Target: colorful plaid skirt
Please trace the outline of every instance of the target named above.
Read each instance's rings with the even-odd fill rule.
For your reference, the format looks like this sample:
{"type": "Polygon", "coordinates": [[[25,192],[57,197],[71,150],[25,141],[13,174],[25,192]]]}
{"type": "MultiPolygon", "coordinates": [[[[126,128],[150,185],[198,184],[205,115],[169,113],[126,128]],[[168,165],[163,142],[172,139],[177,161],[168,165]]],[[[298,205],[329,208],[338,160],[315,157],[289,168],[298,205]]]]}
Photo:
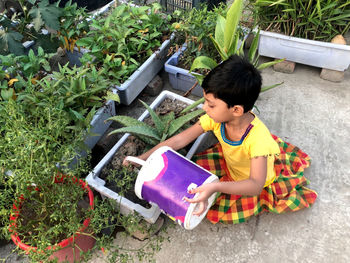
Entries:
{"type": "MultiPolygon", "coordinates": [[[[247,196],[227,194],[220,194],[213,205],[209,210],[206,217],[214,224],[218,222],[231,223],[240,223],[244,222],[252,216],[267,211],[279,214],[289,211],[296,211],[308,207],[315,202],[317,196],[316,192],[305,187],[309,182],[304,176],[304,169],[310,165],[310,160],[309,156],[297,147],[290,144],[273,135],[272,136],[280,147],[281,153],[275,159],[275,165],[276,177],[273,183],[263,188],[261,194],[256,196],[247,196]]],[[[193,161],[219,177],[221,181],[233,181],[229,176],[228,172],[220,144],[216,144],[215,146],[193,157],[193,161]]]]}

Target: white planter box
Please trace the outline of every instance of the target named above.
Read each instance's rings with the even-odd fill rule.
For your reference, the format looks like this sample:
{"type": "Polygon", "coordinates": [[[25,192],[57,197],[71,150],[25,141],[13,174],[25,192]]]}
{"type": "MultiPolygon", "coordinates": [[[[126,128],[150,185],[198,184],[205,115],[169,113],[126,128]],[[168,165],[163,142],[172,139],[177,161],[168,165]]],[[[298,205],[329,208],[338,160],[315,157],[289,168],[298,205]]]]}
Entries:
{"type": "Polygon", "coordinates": [[[281,34],[263,31],[260,31],[259,50],[259,55],[280,59],[285,58],[286,60],[308,65],[317,67],[330,69],[340,71],[344,71],[350,66],[350,46],[346,45],[336,44],[293,37],[286,36],[281,34]]]}
{"type": "MultiPolygon", "coordinates": [[[[106,182],[98,177],[104,167],[110,162],[115,154],[118,150],[125,142],[129,136],[127,132],[113,147],[86,178],[87,183],[97,191],[103,196],[116,200],[120,204],[119,208],[122,214],[128,214],[134,212],[134,211],[138,213],[147,221],[151,223],[155,223],[161,212],[158,206],[153,203],[150,208],[146,208],[138,204],[134,203],[128,199],[111,190],[105,186],[106,182]]],[[[190,105],[194,102],[189,99],[169,91],[163,91],[154,101],[150,106],[153,110],[154,109],[163,102],[166,98],[175,99],[190,105]]],[[[202,134],[197,140],[189,151],[186,157],[190,159],[196,151],[195,148],[199,147],[200,143],[195,143],[207,134],[202,134]]],[[[137,119],[142,121],[150,115],[147,110],[137,119]]]]}

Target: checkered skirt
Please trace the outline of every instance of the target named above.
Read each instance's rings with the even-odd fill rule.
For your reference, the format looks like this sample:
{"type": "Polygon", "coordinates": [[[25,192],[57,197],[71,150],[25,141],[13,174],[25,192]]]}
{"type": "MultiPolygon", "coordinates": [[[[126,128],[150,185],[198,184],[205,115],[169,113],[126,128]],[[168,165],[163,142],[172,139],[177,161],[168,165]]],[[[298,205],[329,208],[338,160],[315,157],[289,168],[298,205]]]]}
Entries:
{"type": "MultiPolygon", "coordinates": [[[[309,182],[304,176],[304,169],[310,165],[310,159],[308,155],[295,146],[282,140],[273,135],[272,136],[278,144],[282,153],[275,157],[275,165],[276,177],[273,183],[263,188],[261,194],[256,196],[247,196],[227,194],[220,194],[207,214],[207,218],[213,223],[221,222],[234,224],[244,222],[252,216],[267,211],[279,214],[289,211],[296,211],[308,207],[315,202],[317,196],[316,192],[305,187],[309,182]]],[[[193,157],[194,162],[220,177],[220,181],[232,181],[228,172],[220,144],[216,144],[215,146],[193,157]]]]}

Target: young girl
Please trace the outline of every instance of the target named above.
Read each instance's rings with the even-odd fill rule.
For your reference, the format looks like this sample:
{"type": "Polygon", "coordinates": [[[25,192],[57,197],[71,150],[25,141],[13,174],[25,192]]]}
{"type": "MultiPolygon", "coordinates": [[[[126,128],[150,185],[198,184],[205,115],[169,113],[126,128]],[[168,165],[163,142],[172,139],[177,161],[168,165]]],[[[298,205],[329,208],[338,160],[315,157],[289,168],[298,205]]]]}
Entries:
{"type": "MultiPolygon", "coordinates": [[[[204,132],[213,131],[219,142],[213,147],[197,155],[193,159],[196,163],[220,177],[220,181],[203,185],[194,189],[189,193],[199,193],[198,197],[185,200],[192,203],[199,203],[199,209],[193,214],[200,215],[205,211],[208,203],[208,199],[215,191],[220,193],[216,201],[207,214],[207,218],[212,222],[240,223],[245,221],[253,215],[257,215],[264,211],[279,213],[298,210],[307,207],[314,203],[317,196],[315,192],[305,187],[308,182],[303,175],[304,169],[309,166],[310,160],[307,154],[290,144],[271,134],[267,128],[251,110],[260,93],[262,82],[261,76],[254,66],[239,56],[232,56],[212,70],[205,78],[202,84],[205,101],[203,108],[206,112],[197,123],[180,133],[159,144],[138,158],[145,160],[159,147],[167,145],[176,150],[183,148],[204,132]]],[[[124,161],[125,166],[129,163],[124,161]]]]}

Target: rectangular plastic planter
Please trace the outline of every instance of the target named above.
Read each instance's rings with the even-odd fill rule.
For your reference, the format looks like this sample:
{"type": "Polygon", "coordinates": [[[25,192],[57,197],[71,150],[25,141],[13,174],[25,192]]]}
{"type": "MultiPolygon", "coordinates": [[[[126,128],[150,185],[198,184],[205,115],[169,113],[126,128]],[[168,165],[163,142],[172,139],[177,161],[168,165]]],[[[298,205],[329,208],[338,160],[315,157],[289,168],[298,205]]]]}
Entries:
{"type": "Polygon", "coordinates": [[[92,149],[96,144],[109,127],[111,125],[111,121],[106,122],[107,119],[116,115],[115,102],[111,100],[108,100],[105,105],[98,109],[93,118],[90,124],[91,124],[90,133],[94,134],[95,135],[88,136],[85,141],[85,145],[90,149],[92,149]]]}
{"type": "MultiPolygon", "coordinates": [[[[90,123],[91,127],[90,128],[90,135],[88,134],[84,142],[85,146],[90,150],[93,149],[96,144],[101,138],[110,126],[112,122],[110,121],[106,122],[107,119],[116,115],[115,101],[109,100],[106,104],[99,108],[93,117],[90,123]]],[[[81,150],[68,166],[73,168],[77,163],[80,158],[87,156],[87,150],[81,150]]],[[[118,91],[114,90],[112,91],[115,93],[118,91]]]]}
{"type": "MultiPolygon", "coordinates": [[[[158,73],[163,67],[167,59],[167,55],[170,44],[170,40],[165,40],[162,44],[160,48],[154,53],[123,83],[123,85],[113,87],[118,90],[118,94],[120,98],[120,103],[127,105],[130,105],[132,102],[141,92],[147,85],[158,73]]],[[[80,59],[84,53],[90,51],[83,49],[79,52],[77,48],[74,48],[73,52],[67,52],[70,63],[77,66],[81,66],[80,59]]]]}
{"type": "MultiPolygon", "coordinates": [[[[126,198],[121,196],[117,193],[105,187],[105,181],[98,177],[104,167],[108,164],[118,150],[126,141],[130,134],[126,133],[113,147],[97,165],[90,174],[86,178],[87,183],[103,196],[113,199],[117,201],[119,205],[118,206],[122,214],[127,214],[135,212],[139,213],[145,220],[151,223],[155,223],[161,212],[158,206],[152,203],[150,208],[146,208],[140,205],[133,202],[126,198]]],[[[175,99],[190,105],[194,102],[189,99],[169,91],[163,91],[154,101],[150,106],[153,110],[154,109],[163,102],[166,98],[175,99]]],[[[201,138],[207,134],[202,134],[193,145],[186,156],[186,157],[190,159],[196,151],[196,147],[197,149],[201,143],[197,142],[201,138]]],[[[137,119],[142,121],[150,115],[147,110],[137,119]]]]}
{"type": "Polygon", "coordinates": [[[312,66],[340,71],[344,71],[350,66],[350,46],[330,43],[299,38],[286,36],[281,34],[264,31],[260,31],[259,50],[259,55],[280,59],[285,58],[286,60],[312,66]]]}
{"type": "Polygon", "coordinates": [[[158,73],[163,67],[167,59],[167,55],[170,44],[170,40],[166,40],[162,43],[161,47],[146,60],[122,85],[115,87],[118,89],[118,93],[120,97],[120,101],[122,104],[129,105],[140,93],[147,85],[158,73]]]}
{"type": "MultiPolygon", "coordinates": [[[[197,81],[195,77],[191,74],[190,74],[188,70],[178,67],[177,67],[181,54],[185,51],[186,47],[184,44],[183,47],[171,56],[166,62],[164,66],[165,71],[168,72],[169,77],[169,81],[171,85],[174,89],[183,91],[185,92],[189,90],[196,82],[197,81]]],[[[204,96],[203,95],[203,91],[200,85],[198,83],[192,91],[191,94],[200,97],[204,96]]]]}
{"type": "MultiPolygon", "coordinates": [[[[169,81],[171,85],[174,89],[179,90],[186,92],[195,84],[197,80],[188,70],[178,67],[177,66],[181,57],[182,53],[186,50],[186,43],[182,47],[167,60],[164,66],[165,71],[168,72],[169,77],[169,81]]],[[[203,89],[198,83],[191,92],[191,94],[199,97],[203,97],[203,89]]],[[[249,32],[249,28],[241,27],[245,33],[244,40],[248,37],[249,32]]],[[[238,48],[241,46],[242,42],[240,39],[238,42],[238,48]]]]}

